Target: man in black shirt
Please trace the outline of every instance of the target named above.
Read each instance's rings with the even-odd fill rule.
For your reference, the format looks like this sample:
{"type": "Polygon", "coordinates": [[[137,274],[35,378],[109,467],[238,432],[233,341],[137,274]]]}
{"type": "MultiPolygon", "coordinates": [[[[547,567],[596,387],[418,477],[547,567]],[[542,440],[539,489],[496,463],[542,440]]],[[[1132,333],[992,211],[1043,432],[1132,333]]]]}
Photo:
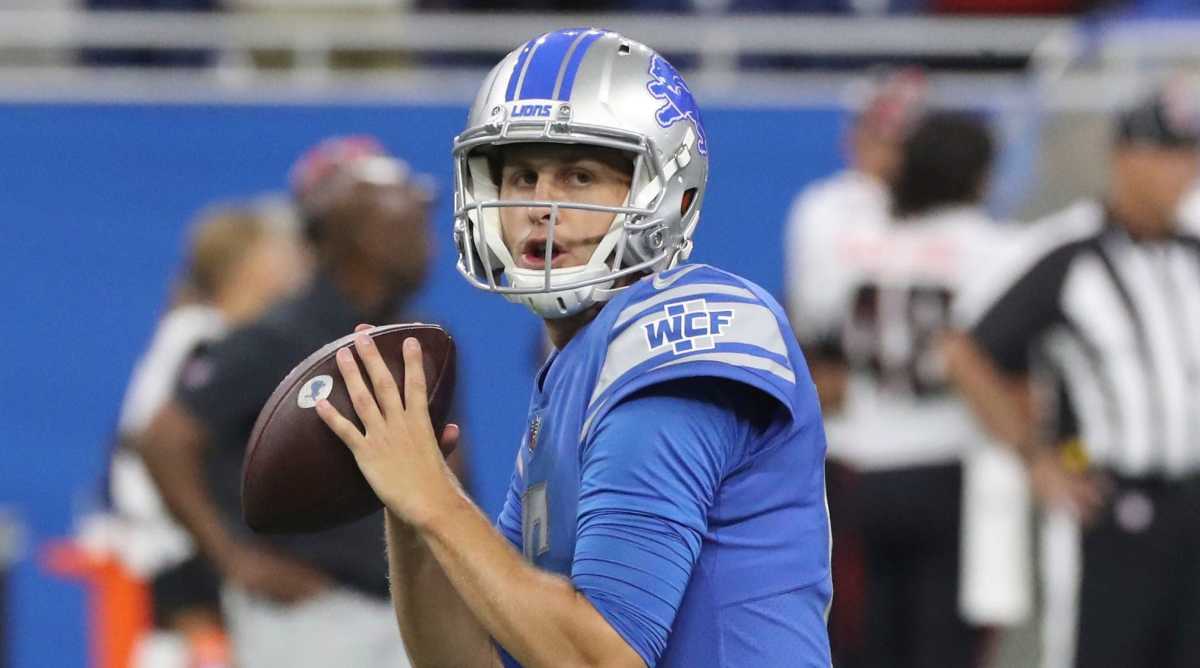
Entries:
{"type": "Polygon", "coordinates": [[[318,275],[301,295],[272,309],[258,321],[235,332],[183,373],[176,397],[156,417],[140,447],[163,497],[225,579],[222,601],[240,668],[348,665],[407,665],[389,605],[385,563],[381,555],[382,519],[378,514],[330,531],[309,535],[258,537],[251,535],[241,522],[239,494],[244,447],[258,413],[278,382],[299,362],[326,343],[352,331],[357,323],[381,323],[398,320],[398,307],[424,280],[431,248],[428,231],[429,188],[400,161],[386,155],[378,144],[367,138],[329,140],[309,153],[293,172],[293,187],[318,266],[318,275]]]}
{"type": "Polygon", "coordinates": [[[962,332],[946,348],[951,371],[981,421],[1000,439],[1015,446],[1026,459],[1035,491],[1049,507],[1050,527],[1059,527],[1046,542],[1068,548],[1045,571],[1076,571],[1069,582],[1047,581],[1047,640],[1063,629],[1075,629],[1045,665],[1107,666],[1200,666],[1200,290],[1200,242],[1178,233],[1175,213],[1200,164],[1200,128],[1185,102],[1161,94],[1125,112],[1119,120],[1110,188],[1103,202],[1085,201],[1031,227],[1012,260],[959,304],[962,332]],[[1049,448],[1037,428],[1025,380],[1038,359],[1054,373],[1066,399],[1054,437],[1069,447],[1049,448]],[[1071,568],[1070,554],[1080,556],[1081,569],[1071,568]],[[1054,591],[1068,593],[1058,606],[1054,591]]]}

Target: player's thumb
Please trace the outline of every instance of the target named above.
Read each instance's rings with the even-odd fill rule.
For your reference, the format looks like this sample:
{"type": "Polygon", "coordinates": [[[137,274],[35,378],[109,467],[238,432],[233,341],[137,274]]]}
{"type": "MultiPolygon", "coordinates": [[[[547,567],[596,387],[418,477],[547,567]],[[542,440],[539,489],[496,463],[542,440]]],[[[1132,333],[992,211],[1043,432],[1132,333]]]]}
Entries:
{"type": "Polygon", "coordinates": [[[439,446],[444,456],[448,456],[456,450],[461,433],[458,425],[451,423],[446,425],[439,440],[439,446]]]}

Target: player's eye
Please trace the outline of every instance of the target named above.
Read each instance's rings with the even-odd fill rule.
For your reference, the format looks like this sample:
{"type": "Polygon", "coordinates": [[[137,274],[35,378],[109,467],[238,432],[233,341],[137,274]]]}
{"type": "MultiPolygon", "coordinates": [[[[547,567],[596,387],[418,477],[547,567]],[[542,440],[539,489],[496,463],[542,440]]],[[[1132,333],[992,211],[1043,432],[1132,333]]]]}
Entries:
{"type": "Polygon", "coordinates": [[[568,175],[568,182],[573,185],[579,186],[588,185],[595,181],[594,175],[588,170],[580,168],[569,170],[568,175]]]}
{"type": "Polygon", "coordinates": [[[532,170],[516,170],[509,176],[509,183],[513,186],[517,187],[530,188],[535,187],[537,182],[537,173],[532,170]]]}

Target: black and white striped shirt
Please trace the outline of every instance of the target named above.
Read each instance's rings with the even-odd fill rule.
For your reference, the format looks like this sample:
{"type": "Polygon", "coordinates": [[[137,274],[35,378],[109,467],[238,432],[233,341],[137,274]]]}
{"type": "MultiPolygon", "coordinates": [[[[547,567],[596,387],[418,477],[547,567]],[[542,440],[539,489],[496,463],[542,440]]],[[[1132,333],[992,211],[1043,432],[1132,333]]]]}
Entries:
{"type": "Polygon", "coordinates": [[[1090,463],[1130,477],[1157,476],[1176,477],[1200,471],[1200,240],[1182,234],[1159,240],[1135,240],[1095,202],[1083,202],[1031,227],[1012,259],[959,302],[959,315],[978,343],[1005,372],[1026,373],[1035,354],[1049,361],[1064,385],[1090,463]]]}

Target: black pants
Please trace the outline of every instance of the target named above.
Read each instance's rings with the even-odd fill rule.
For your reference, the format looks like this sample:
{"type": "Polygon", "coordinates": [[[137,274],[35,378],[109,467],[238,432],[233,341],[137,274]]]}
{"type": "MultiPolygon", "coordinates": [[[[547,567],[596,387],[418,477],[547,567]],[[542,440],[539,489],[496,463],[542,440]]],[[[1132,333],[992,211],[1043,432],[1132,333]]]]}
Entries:
{"type": "Polygon", "coordinates": [[[1076,664],[1080,668],[1121,668],[1141,666],[1160,668],[1195,668],[1200,666],[1200,478],[1180,482],[1118,479],[1108,509],[1095,525],[1082,531],[1082,576],[1079,593],[1076,664]]]}
{"type": "Polygon", "coordinates": [[[983,632],[964,623],[958,611],[962,491],[962,466],[958,463],[856,474],[831,468],[829,497],[834,533],[834,608],[831,612],[831,632],[838,668],[967,668],[977,665],[980,656],[983,632]]]}
{"type": "Polygon", "coordinates": [[[211,612],[215,617],[220,617],[220,580],[213,566],[203,556],[193,556],[187,560],[155,576],[151,583],[151,597],[155,625],[160,628],[170,628],[173,619],[177,614],[201,609],[211,612]]]}

